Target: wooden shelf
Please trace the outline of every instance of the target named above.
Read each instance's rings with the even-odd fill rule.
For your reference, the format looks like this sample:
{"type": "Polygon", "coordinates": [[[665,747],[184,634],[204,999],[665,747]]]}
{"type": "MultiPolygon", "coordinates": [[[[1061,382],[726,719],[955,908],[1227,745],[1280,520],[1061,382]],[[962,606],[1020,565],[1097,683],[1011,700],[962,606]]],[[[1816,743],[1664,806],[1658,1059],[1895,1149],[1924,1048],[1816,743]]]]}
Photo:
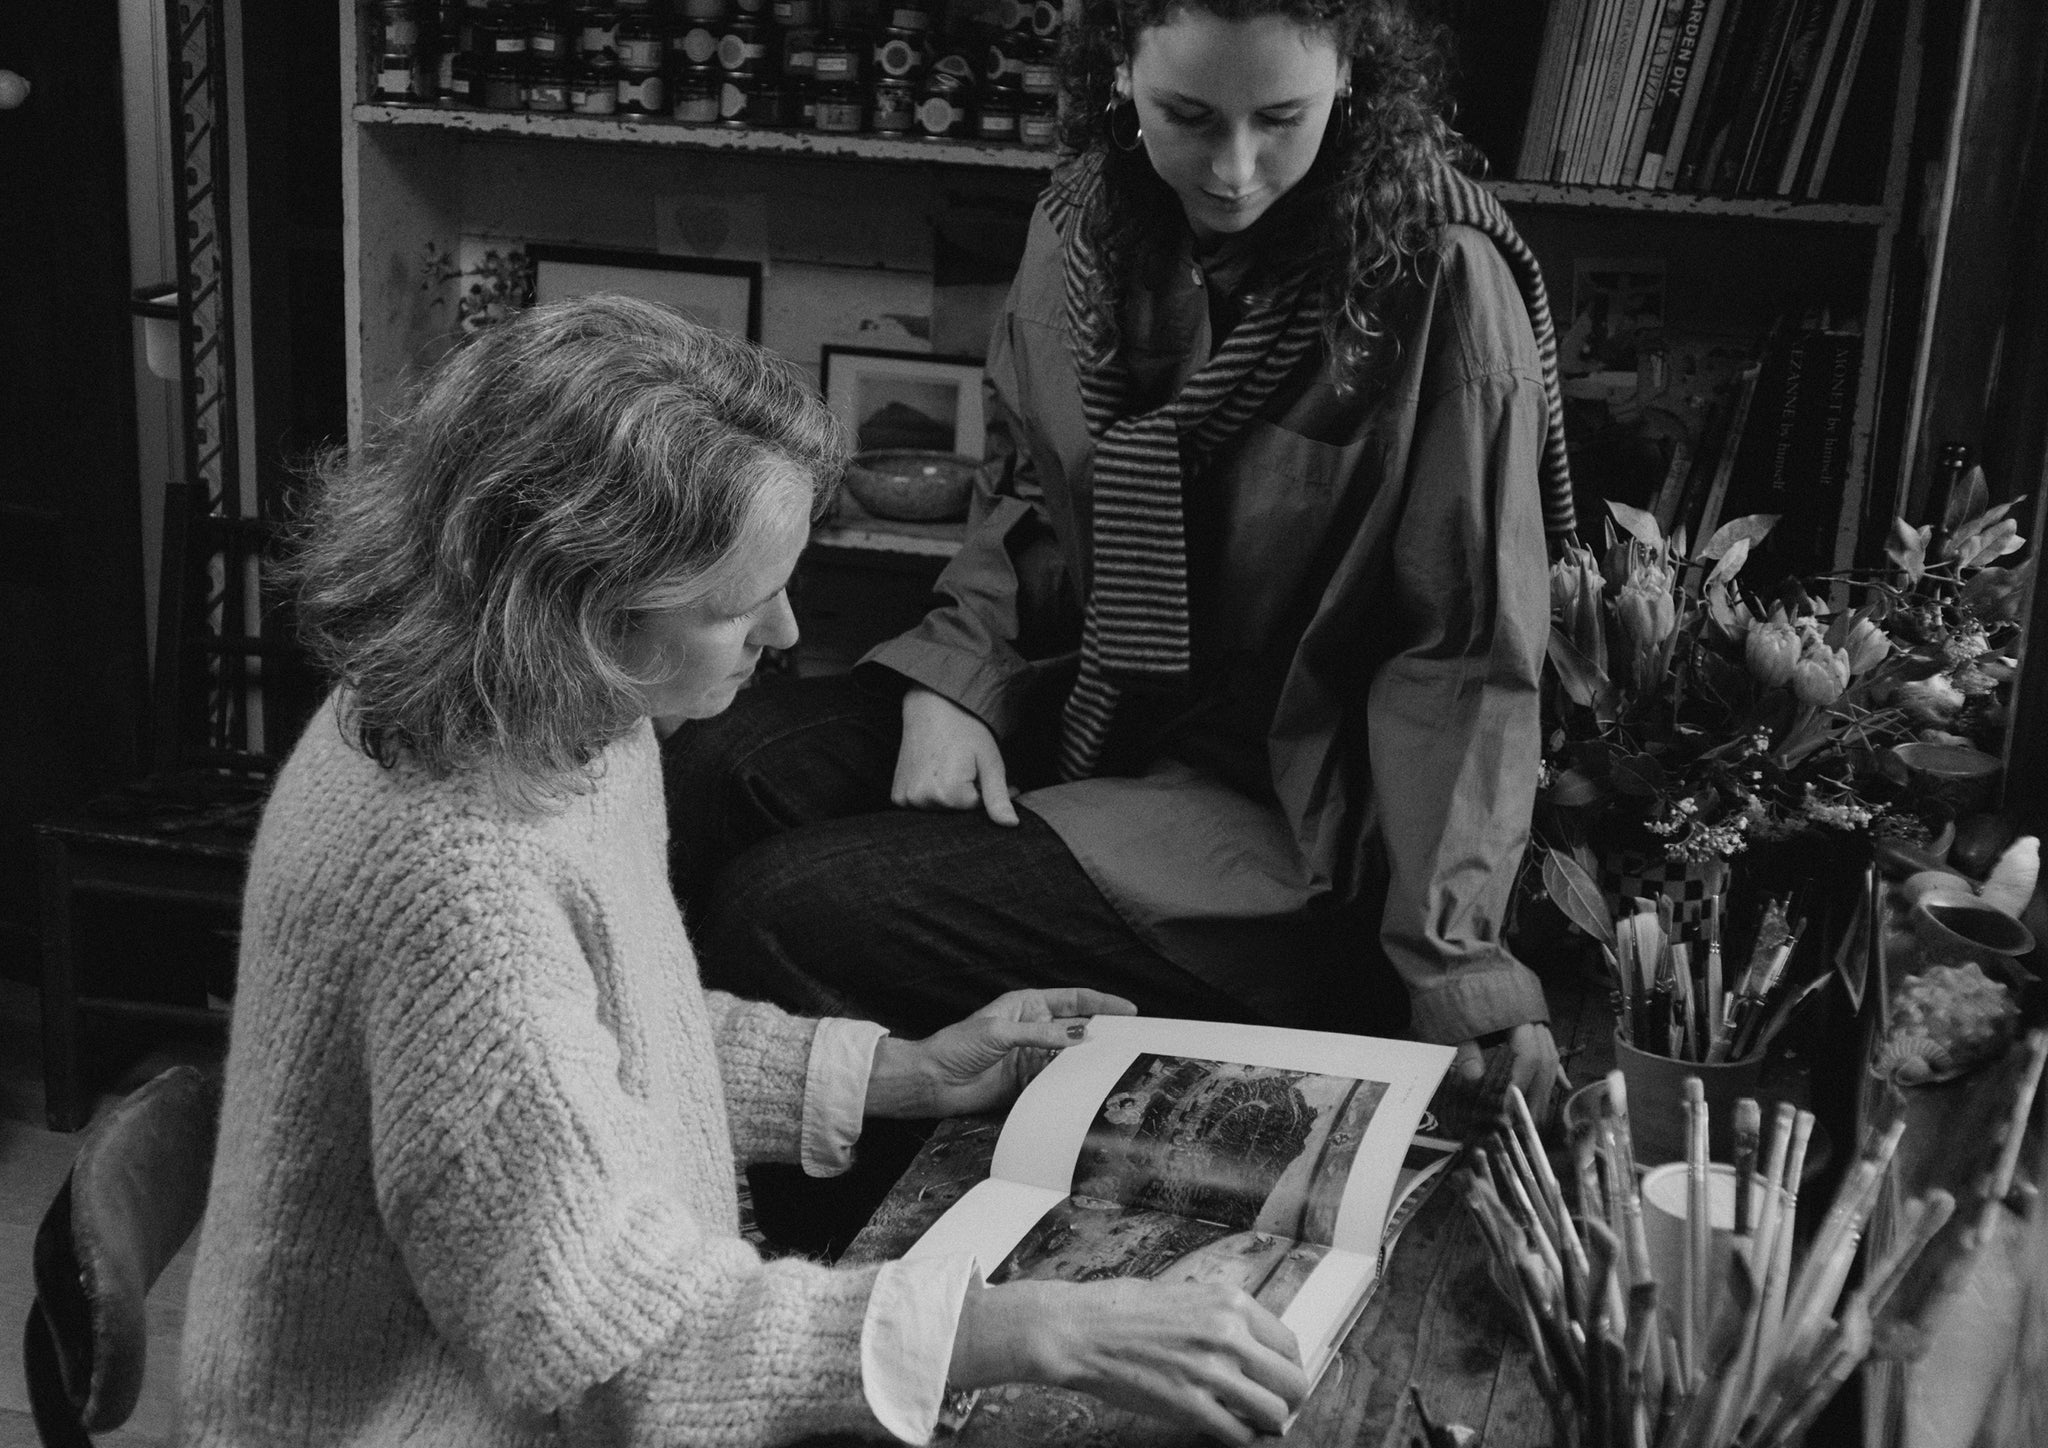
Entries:
{"type": "Polygon", "coordinates": [[[650,117],[611,118],[378,104],[357,104],[351,113],[357,124],[417,128],[483,136],[525,137],[803,158],[854,158],[880,162],[968,168],[1049,172],[1057,160],[1055,151],[1020,146],[912,137],[901,138],[768,129],[731,129],[650,117]]]}
{"type": "Polygon", "coordinates": [[[1493,180],[1485,183],[1502,204],[1601,212],[1667,215],[1688,218],[1715,218],[1876,228],[1892,219],[1887,206],[1813,202],[1787,197],[1726,197],[1643,189],[1504,180],[1493,180]]]}
{"type": "Polygon", "coordinates": [[[919,523],[881,519],[865,511],[848,495],[841,493],[835,513],[814,528],[810,540],[817,546],[869,553],[901,554],[943,559],[952,558],[967,535],[965,522],[919,523]]]}

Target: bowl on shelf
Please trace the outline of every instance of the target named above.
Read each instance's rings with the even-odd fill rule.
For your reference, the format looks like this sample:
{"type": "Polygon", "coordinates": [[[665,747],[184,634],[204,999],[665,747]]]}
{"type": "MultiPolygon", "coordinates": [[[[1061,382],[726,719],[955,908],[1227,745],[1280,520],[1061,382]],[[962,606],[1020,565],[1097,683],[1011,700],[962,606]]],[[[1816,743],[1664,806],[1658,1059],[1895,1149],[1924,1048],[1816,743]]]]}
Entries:
{"type": "Polygon", "coordinates": [[[880,449],[857,452],[846,469],[845,484],[854,501],[877,518],[908,522],[945,522],[965,518],[979,464],[975,459],[949,453],[912,449],[880,449]]]}

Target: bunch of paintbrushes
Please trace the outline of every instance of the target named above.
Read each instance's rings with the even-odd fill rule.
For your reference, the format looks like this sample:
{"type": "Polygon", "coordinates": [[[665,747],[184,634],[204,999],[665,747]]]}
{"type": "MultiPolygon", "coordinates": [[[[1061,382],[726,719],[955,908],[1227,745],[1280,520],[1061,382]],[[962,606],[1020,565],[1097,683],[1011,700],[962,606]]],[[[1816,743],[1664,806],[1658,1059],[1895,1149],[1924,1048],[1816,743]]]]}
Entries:
{"type": "Polygon", "coordinates": [[[1954,1200],[1940,1190],[1910,1204],[1895,1245],[1843,1295],[1861,1239],[1904,1125],[1875,1134],[1844,1178],[1805,1252],[1794,1251],[1797,1193],[1814,1118],[1780,1105],[1766,1140],[1755,1100],[1736,1104],[1734,1179],[1753,1188],[1736,1192],[1737,1216],[1725,1266],[1717,1272],[1709,1223],[1708,1112],[1696,1077],[1688,1081],[1687,1239],[1676,1281],[1660,1281],[1653,1270],[1633,1156],[1625,1085],[1617,1071],[1609,1076],[1599,1119],[1574,1131],[1569,1174],[1578,1210],[1571,1210],[1520,1092],[1508,1088],[1509,1116],[1491,1135],[1472,1144],[1470,1163],[1457,1178],[1488,1245],[1532,1352],[1532,1371],[1557,1420],[1559,1444],[1585,1448],[1776,1448],[1795,1443],[1869,1352],[1874,1329],[1918,1256],[1954,1211],[1954,1200]]]}
{"type": "Polygon", "coordinates": [[[1661,898],[1632,900],[1632,911],[1616,922],[1614,946],[1603,948],[1616,991],[1617,1018],[1623,1038],[1639,1050],[1679,1060],[1715,1063],[1747,1059],[1765,1048],[1799,1003],[1828,977],[1819,973],[1796,991],[1785,988],[1786,967],[1799,940],[1804,921],[1788,925],[1783,902],[1769,903],[1747,965],[1734,981],[1724,979],[1720,898],[1711,899],[1701,941],[1676,940],[1671,901],[1661,898]]]}

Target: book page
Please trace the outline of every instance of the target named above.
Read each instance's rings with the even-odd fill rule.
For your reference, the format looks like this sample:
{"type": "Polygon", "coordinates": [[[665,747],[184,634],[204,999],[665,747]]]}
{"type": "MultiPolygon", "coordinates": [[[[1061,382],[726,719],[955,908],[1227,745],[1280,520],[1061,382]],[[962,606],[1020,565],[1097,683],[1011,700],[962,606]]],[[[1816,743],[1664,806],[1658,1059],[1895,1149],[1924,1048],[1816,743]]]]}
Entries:
{"type": "Polygon", "coordinates": [[[1409,1141],[1454,1052],[1448,1047],[1322,1032],[1143,1017],[1096,1017],[1083,1041],[1063,1051],[1023,1093],[1009,1115],[995,1151],[990,1176],[1138,1209],[1154,1209],[1373,1257],[1409,1141]]]}
{"type": "Polygon", "coordinates": [[[1398,1187],[1423,1182],[1448,1154],[1411,1147],[1418,1121],[1453,1055],[1449,1047],[1306,1031],[1149,1018],[1097,1017],[1083,1041],[1064,1050],[1021,1095],[999,1136],[989,1178],[961,1197],[912,1248],[910,1253],[972,1252],[988,1281],[1141,1277],[1167,1282],[1223,1281],[1249,1292],[1294,1331],[1310,1370],[1318,1373],[1365,1301],[1380,1268],[1382,1230],[1398,1187]]]}

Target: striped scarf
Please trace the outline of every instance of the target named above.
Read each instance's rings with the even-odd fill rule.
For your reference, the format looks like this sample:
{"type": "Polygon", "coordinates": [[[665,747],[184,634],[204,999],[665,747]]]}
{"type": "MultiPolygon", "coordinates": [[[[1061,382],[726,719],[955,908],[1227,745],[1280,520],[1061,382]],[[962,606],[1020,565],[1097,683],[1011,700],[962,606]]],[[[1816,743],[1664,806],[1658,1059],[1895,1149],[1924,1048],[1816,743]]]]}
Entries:
{"type": "MultiPolygon", "coordinates": [[[[1086,422],[1094,439],[1092,581],[1085,610],[1078,677],[1064,707],[1059,762],[1062,777],[1073,781],[1096,772],[1125,688],[1185,685],[1192,664],[1182,482],[1252,417],[1321,341],[1317,291],[1306,274],[1294,274],[1249,298],[1246,313],[1208,361],[1194,371],[1170,400],[1147,413],[1129,413],[1132,379],[1119,355],[1098,345],[1091,284],[1100,264],[1084,220],[1101,195],[1100,159],[1091,155],[1048,188],[1043,203],[1062,240],[1067,317],[1086,422]]],[[[1543,366],[1547,421],[1542,473],[1546,530],[1555,538],[1568,537],[1575,527],[1556,372],[1556,343],[1539,267],[1491,195],[1470,179],[1446,168],[1438,200],[1443,222],[1469,225],[1489,236],[1506,257],[1528,307],[1543,366]]]]}

